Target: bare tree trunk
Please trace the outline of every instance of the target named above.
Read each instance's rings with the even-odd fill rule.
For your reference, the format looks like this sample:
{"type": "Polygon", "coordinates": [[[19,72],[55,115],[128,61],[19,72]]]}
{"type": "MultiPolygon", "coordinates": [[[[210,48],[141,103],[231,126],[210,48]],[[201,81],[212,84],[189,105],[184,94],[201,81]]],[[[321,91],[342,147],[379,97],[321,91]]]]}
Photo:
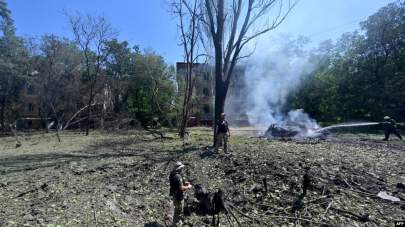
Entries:
{"type": "Polygon", "coordinates": [[[87,112],[87,117],[86,132],[86,136],[90,135],[89,134],[89,131],[91,119],[91,104],[93,100],[93,87],[94,85],[92,80],[92,83],[90,87],[90,93],[87,112]]]}
{"type": "Polygon", "coordinates": [[[210,9],[209,14],[210,12],[210,21],[212,25],[210,28],[211,32],[213,34],[213,41],[215,53],[215,102],[214,106],[215,110],[214,121],[213,146],[215,146],[217,141],[216,128],[216,124],[220,117],[220,115],[223,111],[224,107],[224,101],[226,96],[226,92],[224,93],[222,89],[224,88],[223,83],[223,50],[224,28],[224,24],[225,20],[224,15],[224,0],[219,0],[217,3],[217,13],[216,17],[217,25],[217,32],[214,31],[213,22],[213,17],[211,9],[210,2],[206,0],[206,5],[207,9],[210,9]]]}
{"type": "Polygon", "coordinates": [[[186,80],[186,86],[182,110],[183,110],[181,125],[179,134],[182,139],[184,139],[189,118],[190,106],[191,101],[194,87],[194,82],[192,78],[193,68],[192,63],[187,62],[188,66],[187,65],[186,80]]]}
{"type": "Polygon", "coordinates": [[[115,38],[117,34],[112,28],[110,24],[108,23],[104,17],[93,17],[88,15],[86,16],[79,14],[75,16],[73,15],[69,16],[70,23],[72,27],[73,32],[76,41],[80,47],[84,55],[85,61],[86,70],[86,74],[90,80],[90,88],[88,106],[87,113],[86,136],[89,135],[89,132],[91,120],[91,104],[93,101],[94,96],[93,92],[95,86],[97,82],[98,76],[101,70],[101,65],[106,59],[109,54],[105,46],[108,40],[115,38]],[[90,57],[92,50],[95,55],[94,62],[91,62],[92,58],[90,57]],[[91,70],[94,66],[94,72],[91,72],[91,70]]]}
{"type": "Polygon", "coordinates": [[[105,117],[107,101],[105,100],[107,99],[106,95],[106,91],[105,89],[107,88],[104,88],[103,91],[103,100],[101,108],[100,125],[101,130],[104,130],[105,122],[105,117]]]}
{"type": "Polygon", "coordinates": [[[60,126],[61,123],[58,119],[57,121],[56,130],[56,134],[59,144],[61,141],[60,134],[61,124],[60,126]]]}
{"type": "MultiPolygon", "coordinates": [[[[220,113],[224,111],[225,100],[230,82],[236,63],[242,58],[250,56],[251,55],[240,56],[245,45],[259,36],[268,32],[279,26],[285,19],[295,5],[297,4],[298,0],[290,0],[286,2],[274,0],[251,0],[247,1],[237,0],[232,1],[218,0],[214,1],[210,0],[205,0],[206,19],[205,23],[210,37],[214,46],[215,56],[215,108],[214,125],[219,120],[220,113]],[[255,29],[254,26],[263,17],[267,17],[273,7],[277,3],[279,3],[278,13],[276,13],[272,22],[263,25],[261,29],[255,29]],[[224,34],[227,34],[226,39],[226,43],[224,43],[224,34]]],[[[214,126],[214,146],[216,142],[216,131],[214,126]]]]}
{"type": "Polygon", "coordinates": [[[105,126],[105,110],[103,105],[101,112],[100,121],[100,126],[101,130],[104,130],[105,126]]]}
{"type": "Polygon", "coordinates": [[[10,125],[10,129],[12,132],[16,140],[16,148],[20,147],[22,144],[20,140],[19,139],[18,135],[16,131],[16,124],[15,122],[14,127],[11,123],[10,125]]]}
{"type": "Polygon", "coordinates": [[[0,107],[1,105],[0,113],[0,117],[1,131],[4,132],[6,131],[5,122],[5,99],[4,96],[1,100],[0,107]]]}
{"type": "Polygon", "coordinates": [[[179,136],[184,139],[184,138],[188,124],[190,109],[190,105],[193,93],[195,78],[193,67],[198,60],[200,56],[199,51],[199,47],[198,43],[201,38],[201,33],[199,29],[199,25],[202,14],[201,5],[199,0],[173,0],[172,2],[173,12],[177,15],[179,19],[179,23],[178,25],[181,35],[180,37],[183,48],[186,67],[185,82],[184,92],[184,96],[182,108],[181,121],[179,129],[179,136]]]}
{"type": "Polygon", "coordinates": [[[221,113],[223,113],[224,112],[225,102],[227,94],[228,87],[226,85],[221,79],[220,81],[216,81],[215,88],[216,92],[215,93],[215,102],[214,104],[215,110],[213,126],[214,124],[214,131],[213,144],[215,147],[217,139],[216,130],[216,125],[220,118],[221,113]]]}

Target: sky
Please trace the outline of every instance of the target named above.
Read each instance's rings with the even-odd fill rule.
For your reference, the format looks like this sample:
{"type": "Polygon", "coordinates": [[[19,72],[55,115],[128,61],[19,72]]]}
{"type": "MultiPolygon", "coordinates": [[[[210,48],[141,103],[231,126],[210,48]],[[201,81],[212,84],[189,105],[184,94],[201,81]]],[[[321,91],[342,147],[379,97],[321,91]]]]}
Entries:
{"type": "MultiPolygon", "coordinates": [[[[29,37],[50,34],[71,38],[71,31],[66,17],[63,12],[80,12],[101,15],[105,16],[119,33],[119,40],[126,40],[133,45],[138,45],[144,49],[151,49],[164,56],[167,62],[171,64],[182,60],[182,49],[178,44],[177,19],[168,12],[167,0],[6,0],[11,11],[17,30],[17,34],[29,37]]],[[[301,35],[311,38],[313,45],[327,39],[337,39],[342,33],[353,31],[359,28],[358,24],[376,11],[394,0],[301,0],[287,18],[278,28],[259,40],[258,42],[266,42],[266,36],[276,36],[282,34],[301,35]]]]}

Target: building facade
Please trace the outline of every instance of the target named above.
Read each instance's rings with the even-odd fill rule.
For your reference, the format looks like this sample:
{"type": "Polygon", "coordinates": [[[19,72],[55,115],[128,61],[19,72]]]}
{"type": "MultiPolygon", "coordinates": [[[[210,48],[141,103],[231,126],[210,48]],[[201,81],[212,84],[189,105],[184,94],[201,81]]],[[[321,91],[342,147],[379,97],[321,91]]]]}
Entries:
{"type": "MultiPolygon", "coordinates": [[[[195,79],[193,92],[193,96],[191,102],[190,115],[189,123],[191,126],[198,125],[211,125],[213,117],[213,103],[214,98],[213,93],[213,78],[212,67],[206,64],[195,63],[193,66],[193,78],[195,79]]],[[[183,62],[177,62],[176,67],[177,77],[183,81],[186,76],[187,70],[187,64],[183,62]]],[[[179,89],[183,89],[181,85],[183,83],[178,83],[179,85],[179,89]]],[[[183,95],[185,93],[179,92],[183,95]]]]}
{"type": "MultiPolygon", "coordinates": [[[[214,71],[214,67],[207,64],[197,63],[193,65],[193,76],[195,79],[195,84],[193,94],[193,99],[191,104],[190,121],[190,126],[199,125],[212,125],[214,117],[214,100],[215,102],[214,93],[215,84],[214,71]]],[[[246,105],[247,99],[247,92],[245,84],[245,67],[239,66],[235,68],[230,85],[225,105],[225,113],[227,114],[227,118],[232,125],[242,125],[247,124],[247,115],[241,111],[241,105],[246,105]]],[[[179,61],[176,65],[177,77],[183,78],[186,76],[187,64],[179,61]]]]}
{"type": "Polygon", "coordinates": [[[43,123],[40,116],[40,111],[39,96],[34,87],[30,83],[25,83],[22,87],[20,91],[20,96],[22,101],[22,105],[20,106],[19,117],[16,123],[17,129],[38,129],[43,128],[43,123]]]}

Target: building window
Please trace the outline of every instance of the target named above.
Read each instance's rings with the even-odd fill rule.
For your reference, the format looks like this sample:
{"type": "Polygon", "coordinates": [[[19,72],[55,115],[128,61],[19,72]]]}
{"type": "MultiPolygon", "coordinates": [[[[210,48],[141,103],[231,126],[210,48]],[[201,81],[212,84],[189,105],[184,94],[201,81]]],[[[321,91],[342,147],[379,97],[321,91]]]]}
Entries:
{"type": "Polygon", "coordinates": [[[33,95],[34,93],[34,89],[32,85],[27,85],[27,94],[29,95],[33,95]]]}
{"type": "Polygon", "coordinates": [[[33,124],[31,120],[30,120],[28,121],[27,122],[27,126],[30,130],[31,129],[33,124]]]}
{"type": "Polygon", "coordinates": [[[33,112],[33,110],[34,108],[32,103],[27,103],[26,108],[26,112],[33,112]]]}
{"type": "Polygon", "coordinates": [[[205,97],[209,97],[210,95],[209,89],[207,88],[203,88],[203,93],[205,97]]]}
{"type": "Polygon", "coordinates": [[[204,105],[203,108],[203,110],[205,114],[209,114],[210,113],[210,109],[209,105],[204,105]]]}
{"type": "Polygon", "coordinates": [[[210,81],[210,74],[209,73],[205,73],[204,76],[204,80],[208,81],[209,79],[210,81]]]}

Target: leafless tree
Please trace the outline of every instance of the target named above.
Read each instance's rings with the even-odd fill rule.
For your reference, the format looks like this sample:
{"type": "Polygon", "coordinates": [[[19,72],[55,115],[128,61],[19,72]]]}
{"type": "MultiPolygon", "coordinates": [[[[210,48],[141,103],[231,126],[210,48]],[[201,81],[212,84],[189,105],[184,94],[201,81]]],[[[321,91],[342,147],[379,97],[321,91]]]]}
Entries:
{"type": "Polygon", "coordinates": [[[188,121],[190,110],[190,106],[195,83],[195,73],[194,66],[203,55],[199,53],[199,45],[201,41],[200,22],[203,16],[202,3],[200,0],[173,0],[171,3],[172,11],[178,18],[178,28],[180,35],[180,43],[183,48],[184,57],[184,61],[186,68],[184,75],[184,91],[182,103],[179,130],[179,134],[181,138],[184,138],[188,121]]]}
{"type": "Polygon", "coordinates": [[[117,33],[113,29],[105,17],[99,16],[85,15],[78,13],[69,16],[69,20],[74,36],[76,42],[82,51],[84,56],[84,61],[85,73],[89,81],[89,92],[87,114],[86,135],[88,135],[91,121],[91,107],[94,99],[95,87],[99,76],[103,68],[103,65],[109,53],[108,50],[107,45],[109,41],[116,37],[117,33]]]}
{"type": "MultiPolygon", "coordinates": [[[[206,29],[214,47],[215,71],[215,113],[214,122],[216,123],[224,109],[225,102],[229,86],[235,67],[239,60],[250,55],[244,55],[242,51],[247,44],[259,36],[268,32],[278,27],[285,19],[299,0],[204,0],[205,4],[205,14],[203,22],[206,26],[206,29]]],[[[214,135],[214,144],[216,140],[216,135],[214,135]]]]}
{"type": "Polygon", "coordinates": [[[59,131],[63,126],[63,120],[76,106],[80,99],[77,78],[80,68],[80,51],[68,40],[59,38],[53,35],[46,35],[41,38],[38,55],[42,56],[36,64],[37,69],[35,75],[32,76],[33,87],[39,99],[39,114],[46,124],[47,132],[50,127],[55,126],[58,139],[60,142],[59,131]],[[50,118],[54,121],[49,121],[50,118]]]}

